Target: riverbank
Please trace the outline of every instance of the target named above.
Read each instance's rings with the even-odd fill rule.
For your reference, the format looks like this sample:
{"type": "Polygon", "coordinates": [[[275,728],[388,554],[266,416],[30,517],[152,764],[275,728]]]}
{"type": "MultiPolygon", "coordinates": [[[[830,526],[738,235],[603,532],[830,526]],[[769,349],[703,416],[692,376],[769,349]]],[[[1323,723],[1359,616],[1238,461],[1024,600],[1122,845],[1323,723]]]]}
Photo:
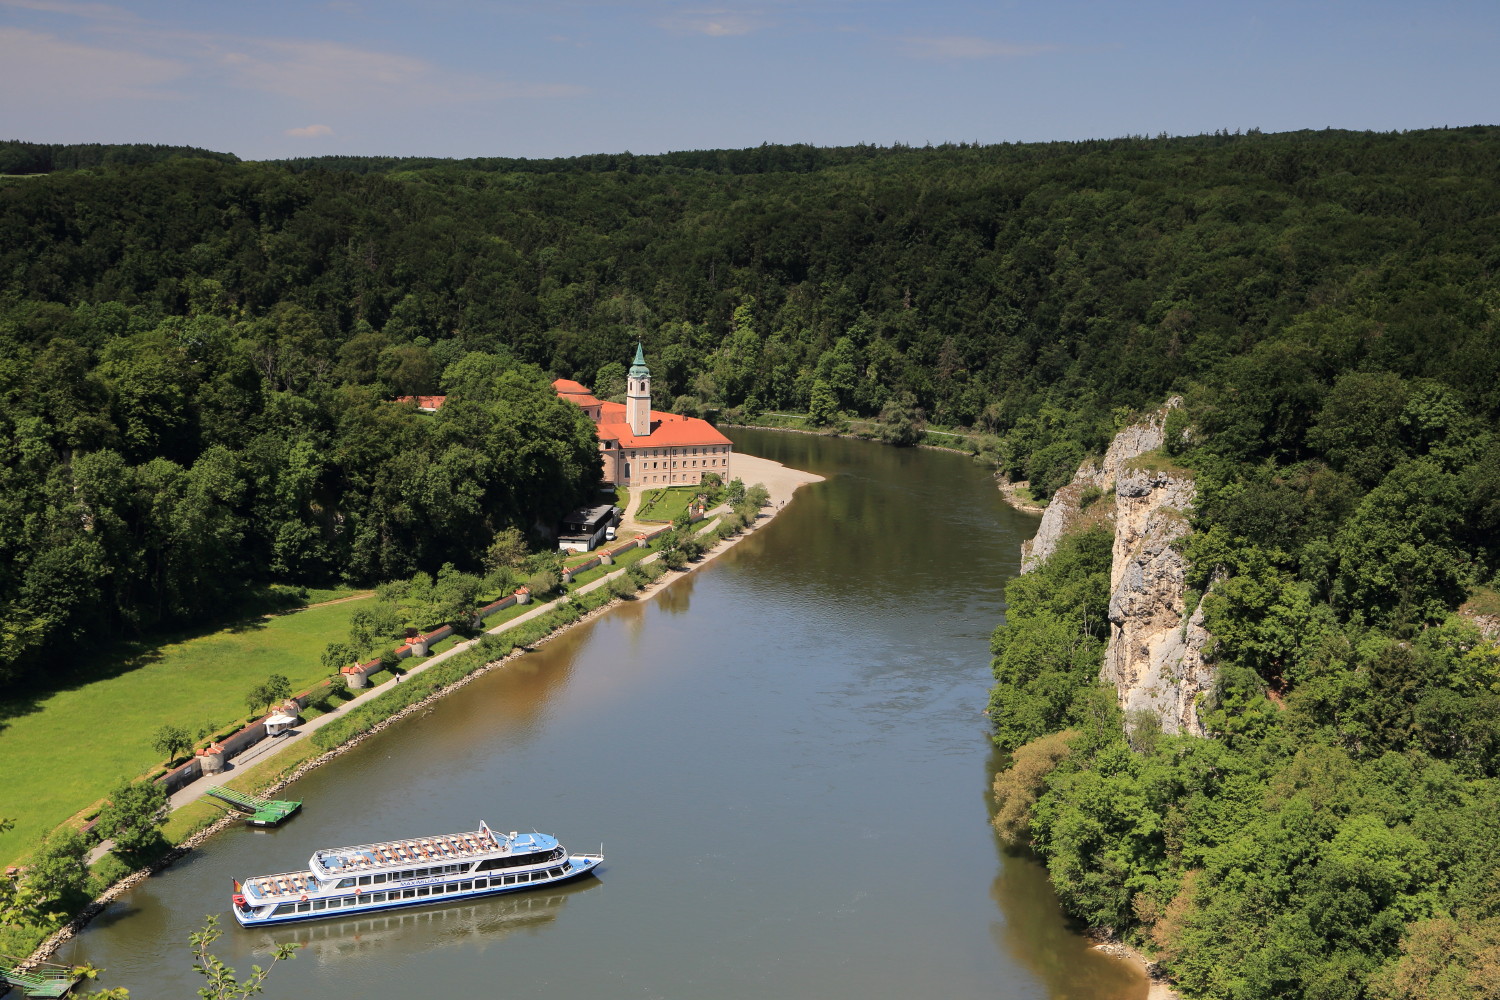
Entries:
{"type": "Polygon", "coordinates": [[[1046,509],[1046,505],[1037,503],[1032,499],[1029,489],[1029,481],[1018,481],[1014,482],[1004,478],[1003,474],[997,474],[997,485],[1004,498],[1014,509],[1028,513],[1043,514],[1046,509]]]}
{"type": "MultiPolygon", "coordinates": [[[[481,676],[507,664],[585,621],[590,621],[622,602],[616,598],[549,632],[546,636],[476,668],[313,758],[304,761],[256,792],[272,796],[313,770],[347,752],[402,719],[426,709],[481,676]]],[[[824,478],[749,455],[734,456],[734,475],[750,483],[764,484],[770,501],[755,520],[740,533],[721,542],[682,570],[669,571],[637,592],[634,599],[647,600],[664,590],[671,582],[716,558],[750,533],[761,529],[781,511],[801,486],[820,481],[824,478]]],[[[228,814],[190,835],[150,866],[124,876],[91,901],[79,915],[32,950],[26,964],[45,961],[116,899],[154,873],[160,872],[224,829],[243,822],[243,816],[228,814]]],[[[397,682],[393,680],[333,713],[320,717],[302,728],[299,739],[384,692],[397,682]]],[[[500,634],[555,608],[549,603],[492,629],[489,634],[500,634]]],[[[412,669],[413,675],[478,644],[478,638],[430,659],[412,669]]],[[[266,766],[295,743],[285,740],[255,760],[256,767],[266,766]]],[[[206,784],[194,794],[174,798],[173,805],[179,809],[200,798],[211,787],[206,784]]],[[[579,590],[591,592],[605,586],[624,569],[594,581],[579,590]]],[[[720,511],[711,512],[710,520],[720,511]]]]}
{"type": "Polygon", "coordinates": [[[1148,988],[1145,1000],[1182,1000],[1181,996],[1161,971],[1159,966],[1139,950],[1116,939],[1111,936],[1097,942],[1093,947],[1098,951],[1138,968],[1147,979],[1148,988]]]}

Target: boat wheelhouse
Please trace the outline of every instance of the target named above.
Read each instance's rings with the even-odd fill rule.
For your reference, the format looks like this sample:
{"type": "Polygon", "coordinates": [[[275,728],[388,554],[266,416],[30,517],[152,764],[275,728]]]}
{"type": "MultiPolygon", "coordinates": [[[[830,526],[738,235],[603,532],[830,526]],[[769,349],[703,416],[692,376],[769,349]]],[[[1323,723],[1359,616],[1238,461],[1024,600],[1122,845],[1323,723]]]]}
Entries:
{"type": "Polygon", "coordinates": [[[252,878],[236,883],[232,909],[239,924],[248,927],[350,915],[394,908],[455,901],[561,883],[591,872],[604,860],[602,854],[569,854],[554,837],[539,833],[495,833],[483,822],[476,831],[315,851],[306,870],[252,878]]]}

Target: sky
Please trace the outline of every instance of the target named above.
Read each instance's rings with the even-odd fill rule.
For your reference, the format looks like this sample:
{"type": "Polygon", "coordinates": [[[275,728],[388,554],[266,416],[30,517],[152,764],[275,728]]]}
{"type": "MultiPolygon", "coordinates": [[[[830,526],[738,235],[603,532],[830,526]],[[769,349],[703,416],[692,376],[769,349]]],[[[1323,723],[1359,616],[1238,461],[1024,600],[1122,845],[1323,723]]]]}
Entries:
{"type": "Polygon", "coordinates": [[[818,145],[1069,140],[1259,128],[1267,132],[1326,127],[1383,131],[1496,123],[1500,114],[1500,2],[1309,0],[1299,2],[1036,0],[762,0],[745,4],[659,0],[138,0],[0,0],[0,137],[39,142],[143,142],[206,147],[253,159],[332,154],[549,157],[629,150],[635,154],[801,142],[818,145]]]}

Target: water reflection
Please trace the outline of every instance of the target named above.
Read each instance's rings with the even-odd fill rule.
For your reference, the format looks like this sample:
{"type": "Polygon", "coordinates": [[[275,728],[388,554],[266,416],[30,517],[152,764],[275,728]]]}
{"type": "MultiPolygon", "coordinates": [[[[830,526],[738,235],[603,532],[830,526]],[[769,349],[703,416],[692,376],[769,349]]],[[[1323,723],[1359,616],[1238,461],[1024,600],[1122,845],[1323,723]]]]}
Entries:
{"type": "Polygon", "coordinates": [[[598,880],[590,879],[566,891],[509,894],[462,905],[437,905],[359,917],[246,931],[249,950],[263,960],[272,955],[277,946],[290,943],[302,945],[299,958],[315,958],[322,963],[365,958],[378,952],[383,963],[442,948],[465,945],[487,946],[519,931],[534,930],[556,919],[568,897],[598,886],[598,880]]]}

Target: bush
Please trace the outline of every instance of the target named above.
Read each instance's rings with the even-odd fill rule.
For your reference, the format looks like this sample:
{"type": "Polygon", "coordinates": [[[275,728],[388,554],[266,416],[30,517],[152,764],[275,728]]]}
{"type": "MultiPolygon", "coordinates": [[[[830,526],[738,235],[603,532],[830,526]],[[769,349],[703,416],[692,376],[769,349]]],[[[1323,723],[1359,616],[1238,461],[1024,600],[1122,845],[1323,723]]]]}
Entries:
{"type": "Polygon", "coordinates": [[[97,829],[102,836],[114,840],[116,852],[136,856],[161,845],[160,829],[167,802],[166,791],[153,780],[135,783],[125,782],[115,788],[110,795],[110,802],[101,812],[97,829]]]}
{"type": "Polygon", "coordinates": [[[534,599],[540,599],[555,592],[561,586],[561,577],[559,572],[551,567],[546,567],[535,572],[527,579],[526,584],[534,599]]]}
{"type": "Polygon", "coordinates": [[[1037,798],[1045,788],[1047,778],[1070,753],[1074,731],[1064,731],[1041,737],[1018,748],[1012,756],[1010,767],[996,775],[993,787],[997,810],[992,822],[1002,839],[1011,846],[1026,846],[1030,839],[1030,817],[1037,798]]]}

